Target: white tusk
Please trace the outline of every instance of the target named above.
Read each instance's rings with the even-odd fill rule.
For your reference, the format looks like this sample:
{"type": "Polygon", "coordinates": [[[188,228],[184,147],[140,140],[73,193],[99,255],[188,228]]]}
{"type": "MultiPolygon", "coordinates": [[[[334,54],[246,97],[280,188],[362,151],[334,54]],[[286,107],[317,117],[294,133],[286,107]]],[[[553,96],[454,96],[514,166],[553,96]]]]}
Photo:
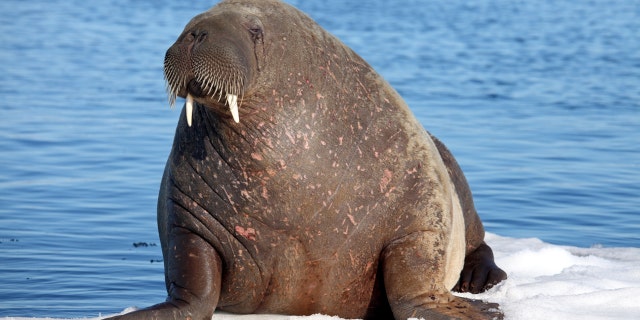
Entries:
{"type": "Polygon", "coordinates": [[[193,98],[191,94],[187,94],[186,101],[186,116],[188,125],[190,128],[192,124],[193,108],[193,98]]]}
{"type": "Polygon", "coordinates": [[[239,114],[237,102],[238,96],[236,95],[231,94],[227,94],[226,97],[228,105],[229,105],[230,111],[235,122],[239,124],[239,114]]]}

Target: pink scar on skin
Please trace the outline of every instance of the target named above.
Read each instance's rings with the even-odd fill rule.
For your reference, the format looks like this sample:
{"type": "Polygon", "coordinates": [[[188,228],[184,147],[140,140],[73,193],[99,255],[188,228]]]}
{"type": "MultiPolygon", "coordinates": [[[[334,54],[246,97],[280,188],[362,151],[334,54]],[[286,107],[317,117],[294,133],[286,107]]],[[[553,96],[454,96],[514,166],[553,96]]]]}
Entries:
{"type": "Polygon", "coordinates": [[[254,241],[256,240],[256,236],[257,234],[255,229],[250,227],[246,229],[240,226],[235,226],[235,231],[240,235],[249,240],[254,241]]]}

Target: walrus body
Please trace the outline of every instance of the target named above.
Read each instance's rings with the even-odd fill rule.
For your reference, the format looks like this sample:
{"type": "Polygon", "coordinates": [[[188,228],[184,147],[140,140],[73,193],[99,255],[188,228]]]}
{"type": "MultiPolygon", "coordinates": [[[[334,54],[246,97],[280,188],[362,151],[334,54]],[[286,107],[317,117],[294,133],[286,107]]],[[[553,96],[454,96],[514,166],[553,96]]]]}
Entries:
{"type": "Polygon", "coordinates": [[[215,309],[236,313],[272,313],[298,315],[319,313],[349,318],[477,318],[501,316],[491,305],[451,296],[450,289],[480,292],[507,277],[494,263],[491,249],[483,242],[484,232],[463,173],[446,147],[423,129],[398,94],[359,56],[295,8],[277,1],[226,1],[193,19],[166,55],[165,72],[172,101],[177,95],[187,99],[165,170],[158,202],[158,223],[164,258],[168,299],[164,303],[122,316],[121,318],[210,319],[215,309]]]}

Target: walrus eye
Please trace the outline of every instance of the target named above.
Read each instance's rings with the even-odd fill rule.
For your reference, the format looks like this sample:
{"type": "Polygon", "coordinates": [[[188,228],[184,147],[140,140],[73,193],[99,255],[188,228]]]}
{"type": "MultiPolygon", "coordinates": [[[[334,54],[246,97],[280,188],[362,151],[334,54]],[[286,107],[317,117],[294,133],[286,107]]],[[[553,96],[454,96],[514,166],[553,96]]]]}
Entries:
{"type": "Polygon", "coordinates": [[[257,17],[248,17],[245,22],[244,26],[249,32],[254,45],[254,52],[257,70],[260,71],[261,69],[261,65],[264,54],[264,31],[262,23],[257,17]]]}
{"type": "Polygon", "coordinates": [[[254,41],[256,40],[260,40],[262,37],[262,28],[259,26],[253,26],[249,28],[249,32],[250,32],[254,41]]]}

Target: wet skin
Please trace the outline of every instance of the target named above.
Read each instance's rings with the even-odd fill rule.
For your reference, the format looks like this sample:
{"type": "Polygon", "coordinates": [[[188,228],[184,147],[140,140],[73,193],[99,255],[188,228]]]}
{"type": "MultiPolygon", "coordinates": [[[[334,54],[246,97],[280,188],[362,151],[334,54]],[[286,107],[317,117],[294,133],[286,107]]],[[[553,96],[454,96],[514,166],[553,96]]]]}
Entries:
{"type": "Polygon", "coordinates": [[[506,279],[506,273],[496,266],[491,249],[484,243],[484,229],[476,212],[466,179],[448,148],[422,128],[400,96],[364,60],[298,10],[279,1],[226,1],[193,19],[166,54],[165,71],[172,100],[179,96],[188,99],[177,127],[173,147],[165,169],[158,200],[158,225],[163,251],[168,298],[164,303],[115,318],[122,319],[210,319],[215,309],[236,313],[262,313],[304,315],[319,313],[347,318],[381,319],[419,317],[438,319],[460,318],[481,319],[502,317],[495,304],[454,297],[449,290],[481,292],[506,279]]]}

